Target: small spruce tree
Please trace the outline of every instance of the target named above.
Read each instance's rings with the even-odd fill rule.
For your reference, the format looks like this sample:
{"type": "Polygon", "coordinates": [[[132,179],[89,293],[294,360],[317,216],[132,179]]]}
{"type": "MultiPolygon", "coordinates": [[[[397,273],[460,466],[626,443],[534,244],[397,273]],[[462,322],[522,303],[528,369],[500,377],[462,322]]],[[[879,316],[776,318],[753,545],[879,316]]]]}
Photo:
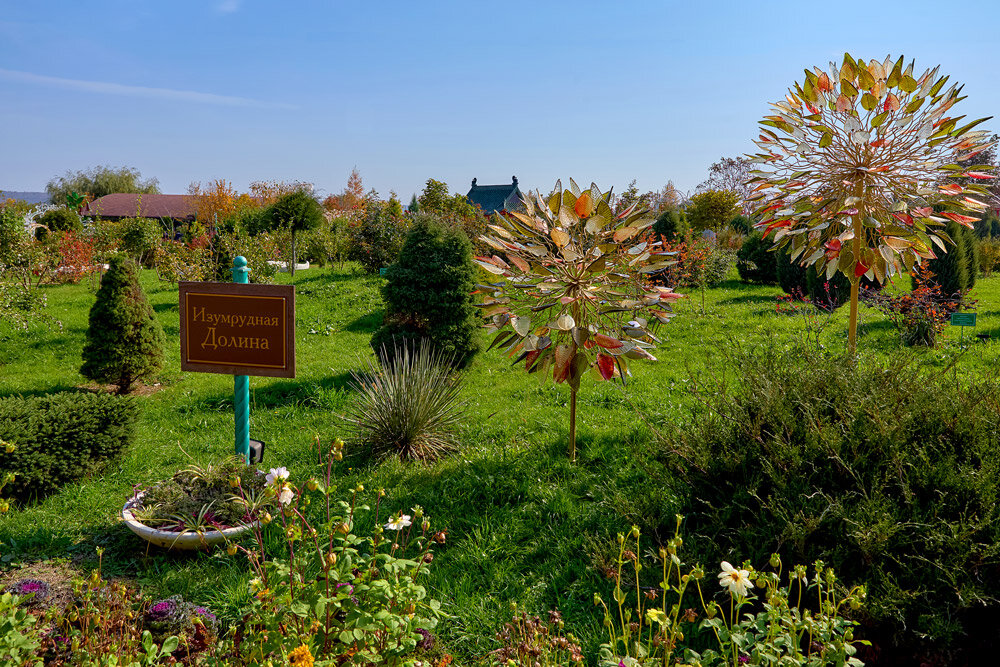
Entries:
{"type": "Polygon", "coordinates": [[[478,333],[480,321],[473,295],[476,269],[472,261],[472,245],[460,230],[446,226],[428,214],[418,214],[395,264],[388,268],[382,292],[386,305],[386,314],[383,326],[372,335],[371,344],[377,354],[385,353],[388,364],[398,346],[415,344],[426,337],[439,352],[451,358],[458,369],[468,364],[479,348],[478,333]]]}
{"type": "Polygon", "coordinates": [[[949,297],[967,291],[971,286],[969,277],[970,269],[968,262],[967,237],[962,226],[955,222],[949,222],[945,230],[946,234],[950,237],[954,244],[949,246],[945,252],[938,249],[936,257],[927,261],[926,266],[934,275],[934,279],[940,286],[943,293],[949,297]]]}
{"type": "Polygon", "coordinates": [[[141,287],[135,262],[123,256],[117,256],[111,259],[108,271],[104,276],[89,315],[89,326],[82,354],[83,364],[80,371],[83,376],[94,381],[117,385],[117,394],[129,394],[135,381],[156,373],[163,366],[164,333],[141,287]]]}

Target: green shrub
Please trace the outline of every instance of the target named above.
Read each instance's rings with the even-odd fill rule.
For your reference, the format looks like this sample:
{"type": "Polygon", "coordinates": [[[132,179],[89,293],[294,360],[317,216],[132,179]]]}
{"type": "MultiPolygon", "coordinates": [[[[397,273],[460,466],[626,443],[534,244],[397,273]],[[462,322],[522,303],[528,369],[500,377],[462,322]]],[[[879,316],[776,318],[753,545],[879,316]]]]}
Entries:
{"type": "Polygon", "coordinates": [[[78,392],[67,392],[35,397],[16,396],[0,398],[0,439],[15,445],[12,453],[0,447],[0,470],[16,472],[15,480],[5,489],[12,495],[22,497],[44,495],[67,483],[85,476],[102,462],[115,457],[131,444],[134,437],[138,409],[132,400],[105,394],[78,392]]]}
{"type": "Polygon", "coordinates": [[[1000,557],[1000,450],[995,446],[1000,434],[1000,380],[975,378],[959,389],[951,373],[919,368],[915,363],[899,362],[886,366],[827,357],[806,349],[772,350],[734,353],[727,365],[738,374],[738,386],[704,391],[708,404],[697,413],[693,427],[677,432],[671,447],[690,452],[689,530],[699,548],[746,555],[754,562],[765,558],[776,541],[786,562],[822,559],[847,581],[868,584],[871,639],[876,636],[913,648],[924,638],[942,648],[958,645],[984,604],[997,610],[994,582],[1000,557]]]}
{"type": "Polygon", "coordinates": [[[728,226],[729,228],[742,234],[748,236],[754,233],[754,221],[749,217],[741,215],[738,215],[729,221],[728,226]]]}
{"type": "MultiPolygon", "coordinates": [[[[967,291],[970,284],[970,276],[969,255],[967,247],[968,236],[962,231],[964,227],[954,222],[949,222],[945,230],[947,234],[953,241],[954,245],[949,245],[946,252],[936,248],[937,256],[927,261],[926,266],[934,275],[937,282],[946,296],[952,296],[967,291]]],[[[917,286],[911,280],[911,287],[917,286]]]]}
{"type": "Polygon", "coordinates": [[[372,363],[365,374],[354,373],[353,385],[360,395],[347,416],[356,438],[375,455],[381,457],[396,455],[404,459],[432,460],[458,448],[458,440],[455,430],[462,413],[462,405],[458,402],[459,378],[451,375],[450,360],[427,344],[416,346],[405,345],[393,353],[379,355],[393,360],[382,368],[372,363]]]}
{"type": "Polygon", "coordinates": [[[383,350],[391,355],[402,345],[425,339],[459,368],[466,366],[479,348],[480,317],[472,293],[475,288],[476,268],[472,261],[472,245],[459,227],[447,227],[427,214],[418,214],[395,264],[389,267],[382,293],[386,306],[385,323],[372,336],[371,345],[378,354],[383,350]]]}
{"type": "Polygon", "coordinates": [[[684,238],[690,229],[685,213],[676,209],[671,209],[663,212],[659,215],[652,228],[654,232],[668,241],[676,241],[684,238]]]}
{"type": "Polygon", "coordinates": [[[770,240],[764,242],[761,231],[755,231],[747,237],[737,255],[737,268],[741,280],[746,282],[773,285],[777,283],[776,261],[775,252],[771,250],[772,244],[770,240]]]}
{"type": "Polygon", "coordinates": [[[984,278],[990,277],[995,269],[1000,265],[1000,239],[986,238],[978,242],[979,260],[979,270],[984,278]]]}
{"type": "Polygon", "coordinates": [[[36,219],[36,223],[43,225],[45,227],[36,229],[36,238],[43,240],[49,232],[66,231],[73,231],[77,232],[82,231],[83,227],[81,220],[78,214],[74,211],[64,207],[53,209],[48,211],[36,219]]]}
{"type": "Polygon", "coordinates": [[[785,246],[775,250],[775,271],[778,284],[786,294],[803,297],[809,293],[806,278],[807,269],[796,262],[792,262],[789,249],[785,246]]]}
{"type": "Polygon", "coordinates": [[[111,259],[109,270],[104,276],[89,315],[89,325],[82,353],[83,363],[80,372],[88,379],[117,385],[119,395],[128,393],[135,381],[157,373],[163,364],[164,333],[140,285],[135,263],[128,258],[117,256],[111,259]]]}
{"type": "Polygon", "coordinates": [[[397,214],[389,202],[369,201],[359,219],[351,221],[348,228],[349,244],[348,258],[358,261],[368,273],[376,273],[381,268],[388,267],[395,262],[404,244],[410,224],[409,216],[397,214]]]}
{"type": "Polygon", "coordinates": [[[151,267],[156,250],[163,235],[163,227],[158,220],[146,218],[126,218],[119,223],[118,248],[144,266],[151,267]]]}
{"type": "Polygon", "coordinates": [[[239,226],[231,231],[220,231],[213,236],[210,244],[211,254],[211,279],[220,282],[231,282],[233,259],[237,256],[244,256],[250,269],[249,278],[251,283],[269,283],[278,272],[278,266],[269,262],[278,260],[281,255],[280,248],[288,233],[283,231],[250,235],[239,226]]]}

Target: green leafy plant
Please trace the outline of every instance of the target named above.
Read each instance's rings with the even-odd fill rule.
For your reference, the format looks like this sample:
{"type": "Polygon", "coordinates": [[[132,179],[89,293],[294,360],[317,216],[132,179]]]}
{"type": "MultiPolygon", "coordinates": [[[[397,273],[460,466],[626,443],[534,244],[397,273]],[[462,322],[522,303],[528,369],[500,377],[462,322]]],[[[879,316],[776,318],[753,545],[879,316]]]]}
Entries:
{"type": "Polygon", "coordinates": [[[752,158],[759,168],[751,172],[759,226],[780,245],[790,247],[792,260],[814,265],[829,278],[839,271],[851,282],[848,352],[856,354],[858,288],[862,275],[882,283],[890,276],[912,270],[913,265],[935,256],[934,246],[945,252],[949,238],[942,228],[949,219],[969,227],[986,208],[984,185],[943,182],[948,176],[974,180],[990,179],[990,165],[959,165],[990,147],[991,141],[985,132],[973,129],[986,119],[963,123],[963,117],[946,115],[962,98],[960,85],[945,87],[948,77],[939,77],[937,68],[914,77],[914,64],[904,65],[904,59],[857,60],[845,53],[841,67],[831,63],[830,71],[806,70],[803,84],[796,83],[784,100],[773,104],[773,114],[764,117],[757,145],[761,151],[752,158]]]}
{"type": "Polygon", "coordinates": [[[141,287],[135,262],[122,256],[112,258],[108,271],[104,276],[90,312],[87,339],[82,351],[83,363],[79,372],[89,379],[117,385],[118,394],[128,394],[137,380],[148,377],[159,371],[163,364],[164,333],[141,287]]]}
{"type": "Polygon", "coordinates": [[[0,596],[0,663],[7,665],[42,665],[41,659],[34,661],[36,650],[41,646],[36,634],[37,617],[25,609],[19,596],[4,591],[0,596]]]}
{"type": "Polygon", "coordinates": [[[424,339],[459,368],[466,366],[479,348],[480,319],[473,294],[475,284],[476,268],[472,261],[472,246],[461,229],[446,226],[430,215],[422,213],[413,217],[413,225],[397,260],[388,270],[382,292],[386,305],[385,322],[372,336],[371,346],[379,355],[388,354],[383,360],[391,365],[393,354],[404,346],[420,345],[424,339]]]}
{"type": "Polygon", "coordinates": [[[268,514],[257,516],[260,520],[252,547],[231,545],[230,554],[244,553],[256,575],[250,586],[254,596],[244,619],[244,629],[235,636],[233,645],[244,664],[263,664],[268,658],[286,658],[290,664],[312,664],[313,659],[331,661],[327,664],[397,666],[425,638],[418,630],[432,631],[442,615],[439,602],[429,597],[420,579],[428,574],[434,543],[443,540],[430,532],[430,521],[421,508],[390,514],[380,507],[386,492],[377,491],[373,509],[363,501],[361,484],[348,491],[347,500],[336,500],[336,488],[332,485],[334,461],[342,459],[343,442],[335,439],[328,448],[324,479],[310,479],[297,487],[285,470],[272,470],[268,478],[268,490],[282,505],[282,511],[274,519],[268,514]],[[284,555],[269,554],[265,530],[281,533],[284,555]],[[373,520],[375,528],[369,535],[358,535],[356,525],[373,520]],[[308,508],[313,500],[320,511],[310,514],[308,508]]]}
{"type": "Polygon", "coordinates": [[[425,341],[416,346],[402,345],[391,353],[380,351],[379,358],[392,360],[384,365],[370,363],[366,373],[352,373],[354,386],[360,396],[352,405],[347,416],[357,440],[377,456],[397,455],[404,459],[433,460],[457,448],[458,440],[455,429],[461,418],[463,409],[459,401],[460,377],[451,373],[451,359],[425,341]]]}
{"type": "Polygon", "coordinates": [[[600,663],[604,667],[645,667],[673,665],[683,660],[684,664],[737,667],[745,663],[756,665],[861,666],[855,644],[869,644],[852,636],[856,622],[844,617],[845,611],[859,609],[866,593],[861,586],[844,591],[833,570],[818,560],[810,573],[805,566],[797,566],[783,573],[780,555],[771,554],[771,571],[756,571],[748,562],[737,568],[723,560],[718,576],[723,602],[714,601],[711,590],[701,587],[706,575],[703,566],[686,567],[678,554],[683,543],[680,533],[682,517],[678,514],[674,536],[658,552],[658,560],[651,575],[640,574],[644,568],[639,528],[634,525],[629,535],[618,534],[618,553],[612,572],[613,600],[609,605],[595,592],[594,604],[602,609],[609,641],[601,646],[600,663]],[[711,647],[694,651],[692,639],[700,633],[711,647]],[[693,588],[698,600],[687,607],[685,600],[693,588]],[[650,575],[659,579],[652,587],[643,584],[650,575]]]}
{"type": "Polygon", "coordinates": [[[568,383],[570,390],[569,458],[576,458],[576,405],[580,381],[590,368],[597,380],[609,380],[617,376],[625,383],[628,359],[656,360],[648,350],[655,346],[654,326],[671,318],[670,302],[681,297],[669,288],[650,286],[648,276],[670,265],[671,260],[647,240],[639,240],[655,221],[645,210],[627,209],[616,217],[608,202],[608,195],[592,184],[590,190],[581,190],[571,178],[570,189],[563,191],[560,181],[546,200],[538,193],[525,199],[526,213],[511,212],[508,217],[498,217],[482,241],[505,256],[477,257],[475,261],[485,270],[505,280],[480,288],[484,294],[483,313],[492,319],[488,328],[497,332],[489,348],[500,346],[525,364],[526,371],[546,374],[550,367],[555,383],[568,383]]]}

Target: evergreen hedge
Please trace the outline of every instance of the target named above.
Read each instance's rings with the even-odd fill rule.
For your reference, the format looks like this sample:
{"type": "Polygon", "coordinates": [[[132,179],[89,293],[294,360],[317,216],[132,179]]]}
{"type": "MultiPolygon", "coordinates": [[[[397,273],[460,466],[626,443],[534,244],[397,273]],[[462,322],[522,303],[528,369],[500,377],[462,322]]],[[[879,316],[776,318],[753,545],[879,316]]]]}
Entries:
{"type": "MultiPolygon", "coordinates": [[[[734,351],[726,366],[737,371],[737,383],[703,391],[707,401],[675,435],[671,449],[687,453],[690,494],[686,507],[691,541],[705,554],[766,562],[771,551],[780,551],[785,563],[823,561],[846,583],[868,585],[864,636],[917,649],[921,644],[946,651],[980,639],[971,628],[1000,616],[995,583],[1000,572],[1000,503],[1000,381],[995,377],[970,377],[958,388],[953,375],[906,361],[878,365],[863,359],[856,362],[806,349],[734,351]]],[[[673,518],[663,521],[665,534],[673,527],[673,518]]]]}
{"type": "Polygon", "coordinates": [[[34,397],[15,396],[0,398],[0,439],[16,446],[11,454],[0,448],[0,471],[16,473],[15,479],[4,491],[21,498],[42,496],[91,472],[102,462],[117,456],[134,440],[138,411],[134,400],[106,394],[82,392],[65,392],[34,397]]]}

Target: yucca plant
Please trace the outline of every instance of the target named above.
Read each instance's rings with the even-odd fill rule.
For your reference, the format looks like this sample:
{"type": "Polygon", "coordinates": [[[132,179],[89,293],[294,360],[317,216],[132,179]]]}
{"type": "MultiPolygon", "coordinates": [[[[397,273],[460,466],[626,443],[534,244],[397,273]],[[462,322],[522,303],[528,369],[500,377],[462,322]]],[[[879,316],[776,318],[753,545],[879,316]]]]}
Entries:
{"type": "Polygon", "coordinates": [[[458,441],[455,429],[463,412],[463,406],[459,399],[460,377],[451,371],[451,359],[436,350],[425,340],[418,346],[400,344],[390,355],[384,348],[379,356],[390,361],[384,367],[371,360],[365,372],[352,373],[354,387],[361,395],[347,414],[347,421],[352,425],[355,438],[379,457],[398,455],[401,459],[433,460],[458,448],[458,441]]]}
{"type": "Polygon", "coordinates": [[[947,76],[938,76],[938,68],[914,75],[914,63],[905,66],[904,58],[866,61],[845,53],[841,66],[831,62],[829,72],[817,68],[806,70],[803,84],[796,83],[763,121],[753,161],[759,165],[748,182],[758,192],[751,198],[765,238],[772,234],[776,245],[788,247],[793,261],[814,266],[829,279],[839,270],[851,283],[848,354],[855,355],[859,283],[862,276],[882,283],[890,276],[905,272],[953,244],[944,228],[949,220],[970,227],[986,209],[986,187],[972,183],[993,178],[990,166],[969,164],[992,143],[987,132],[973,129],[988,118],[966,122],[965,117],[952,115],[951,108],[965,97],[956,83],[946,88],[947,76]]]}
{"type": "Polygon", "coordinates": [[[570,189],[563,191],[560,180],[546,200],[538,192],[524,200],[526,213],[511,212],[509,217],[499,217],[489,226],[494,234],[482,237],[482,241],[504,255],[483,256],[474,259],[482,268],[506,280],[479,288],[487,295],[481,305],[484,315],[492,318],[488,328],[498,332],[490,347],[500,347],[524,363],[527,371],[545,376],[550,368],[554,382],[569,384],[570,392],[569,458],[575,460],[576,406],[580,381],[589,368],[596,380],[628,377],[627,359],[657,360],[649,351],[659,342],[652,331],[656,324],[668,322],[672,315],[670,303],[681,296],[668,288],[650,285],[649,277],[676,262],[650,242],[648,231],[656,221],[649,212],[634,205],[616,216],[608,202],[610,193],[604,193],[594,184],[584,191],[570,178],[570,189]]]}

